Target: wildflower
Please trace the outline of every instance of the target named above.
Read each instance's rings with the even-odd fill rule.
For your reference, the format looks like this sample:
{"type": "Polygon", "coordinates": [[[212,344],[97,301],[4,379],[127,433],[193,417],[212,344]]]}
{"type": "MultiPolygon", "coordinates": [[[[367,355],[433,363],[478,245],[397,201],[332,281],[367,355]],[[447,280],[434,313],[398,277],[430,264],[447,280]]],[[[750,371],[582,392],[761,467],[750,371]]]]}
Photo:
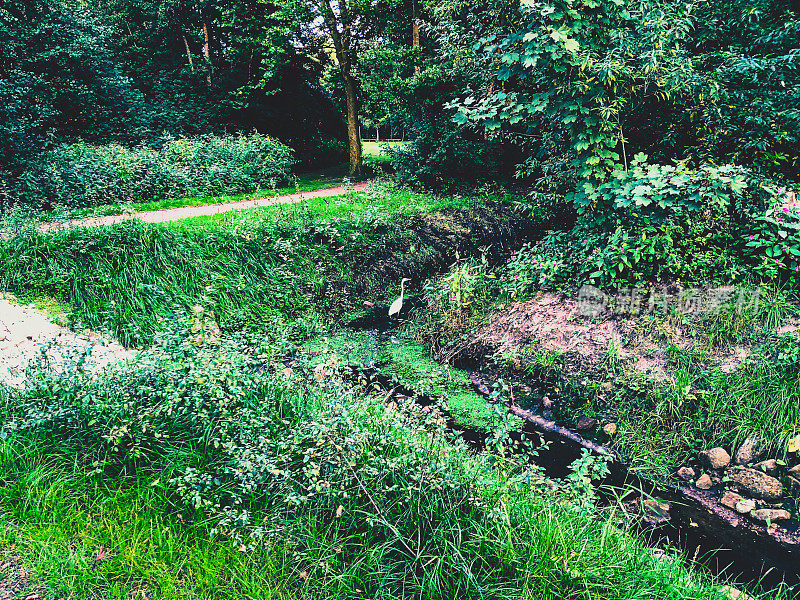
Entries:
{"type": "Polygon", "coordinates": [[[786,214],[788,214],[789,210],[788,207],[784,207],[783,209],[783,213],[786,214]]]}
{"type": "Polygon", "coordinates": [[[749,237],[748,241],[752,241],[754,237],[754,236],[752,233],[749,237]]]}

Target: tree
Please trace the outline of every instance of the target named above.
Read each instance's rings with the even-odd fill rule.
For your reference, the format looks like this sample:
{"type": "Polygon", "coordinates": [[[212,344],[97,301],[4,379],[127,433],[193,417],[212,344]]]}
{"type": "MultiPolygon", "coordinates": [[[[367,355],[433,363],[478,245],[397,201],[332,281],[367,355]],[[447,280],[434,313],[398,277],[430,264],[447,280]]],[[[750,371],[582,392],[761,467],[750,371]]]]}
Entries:
{"type": "Polygon", "coordinates": [[[334,58],[338,76],[344,91],[351,174],[361,173],[363,165],[359,125],[360,102],[359,86],[355,73],[360,51],[368,41],[376,39],[392,20],[405,18],[404,11],[395,12],[403,7],[403,0],[285,0],[284,7],[288,19],[293,20],[297,38],[310,54],[320,51],[334,58]]]}
{"type": "Polygon", "coordinates": [[[157,140],[164,131],[174,134],[256,130],[279,138],[296,149],[302,164],[338,164],[343,159],[346,135],[343,119],[334,101],[319,83],[321,68],[318,62],[295,45],[291,25],[278,3],[259,0],[102,0],[99,11],[115,32],[118,64],[143,94],[150,108],[152,133],[157,140]]]}
{"type": "Polygon", "coordinates": [[[702,132],[689,122],[692,114],[703,113],[703,103],[709,101],[708,82],[698,75],[687,55],[686,41],[693,24],[692,4],[606,0],[556,0],[547,6],[529,2],[509,32],[484,36],[480,43],[483,52],[495,60],[495,74],[482,90],[470,90],[457,117],[461,123],[476,122],[491,132],[515,136],[530,149],[528,169],[539,168],[543,159],[561,164],[561,172],[570,178],[604,177],[620,163],[625,167],[634,153],[650,149],[644,145],[655,143],[666,159],[681,158],[702,132]]]}
{"type": "Polygon", "coordinates": [[[15,172],[23,168],[23,162],[45,146],[51,139],[84,137],[113,139],[125,141],[140,135],[144,120],[144,104],[142,96],[118,68],[110,41],[109,31],[90,13],[77,7],[66,10],[63,4],[54,0],[0,0],[0,170],[15,172]]]}

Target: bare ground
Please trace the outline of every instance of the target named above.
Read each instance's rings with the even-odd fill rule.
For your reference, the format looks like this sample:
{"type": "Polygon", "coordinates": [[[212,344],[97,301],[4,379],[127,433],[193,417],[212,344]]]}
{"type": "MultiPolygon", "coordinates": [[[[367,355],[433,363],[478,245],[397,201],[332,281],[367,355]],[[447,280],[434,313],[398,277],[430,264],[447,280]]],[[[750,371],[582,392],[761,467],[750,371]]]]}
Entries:
{"type": "Polygon", "coordinates": [[[134,354],[117,343],[88,330],[79,334],[52,321],[46,313],[34,307],[17,304],[11,296],[0,294],[0,382],[19,387],[24,381],[26,369],[31,362],[42,359],[51,367],[57,370],[69,370],[81,356],[86,355],[84,367],[93,372],[99,371],[113,362],[129,358],[134,354]]]}
{"type": "MultiPolygon", "coordinates": [[[[444,358],[450,362],[473,359],[488,352],[514,350],[533,343],[537,348],[558,353],[565,353],[581,368],[594,368],[617,351],[620,358],[637,370],[658,380],[667,380],[673,378],[667,349],[673,346],[684,350],[701,348],[704,342],[690,335],[687,328],[679,324],[671,325],[662,321],[658,327],[643,326],[642,316],[618,316],[592,317],[582,314],[578,301],[543,292],[535,299],[506,305],[490,316],[484,325],[477,328],[463,342],[448,350],[444,358]]],[[[726,372],[734,371],[753,351],[749,346],[742,344],[707,348],[710,357],[726,372]]],[[[798,322],[792,321],[780,328],[779,333],[798,330],[798,322]]]]}

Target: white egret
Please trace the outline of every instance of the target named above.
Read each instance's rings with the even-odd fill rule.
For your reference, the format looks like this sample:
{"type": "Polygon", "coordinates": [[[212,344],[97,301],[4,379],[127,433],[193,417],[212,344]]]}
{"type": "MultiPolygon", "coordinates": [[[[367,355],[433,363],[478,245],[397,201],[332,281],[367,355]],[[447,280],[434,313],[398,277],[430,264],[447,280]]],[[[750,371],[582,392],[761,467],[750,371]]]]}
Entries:
{"type": "Polygon", "coordinates": [[[403,304],[404,294],[404,283],[410,279],[404,277],[401,281],[401,293],[400,297],[395,300],[390,306],[388,314],[390,317],[399,313],[402,308],[403,304]]]}

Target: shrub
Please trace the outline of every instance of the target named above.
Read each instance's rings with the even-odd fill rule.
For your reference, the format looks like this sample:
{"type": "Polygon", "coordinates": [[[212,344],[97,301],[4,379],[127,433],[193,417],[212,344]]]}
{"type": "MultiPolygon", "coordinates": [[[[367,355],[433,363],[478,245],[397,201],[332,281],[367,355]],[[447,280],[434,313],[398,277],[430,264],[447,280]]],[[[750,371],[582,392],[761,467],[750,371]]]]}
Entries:
{"type": "Polygon", "coordinates": [[[585,183],[582,189],[570,196],[580,215],[574,228],[567,232],[549,232],[540,242],[527,244],[510,259],[503,282],[506,292],[518,297],[524,296],[541,286],[576,287],[583,283],[591,283],[609,288],[652,283],[727,281],[742,274],[746,267],[739,262],[742,245],[739,241],[742,224],[751,219],[750,213],[762,200],[759,188],[751,186],[752,174],[742,168],[731,166],[709,166],[693,169],[682,163],[675,166],[648,164],[646,155],[638,154],[627,169],[619,165],[608,180],[599,183],[585,183]]]}
{"type": "Polygon", "coordinates": [[[592,212],[598,220],[618,218],[633,221],[661,222],[669,218],[705,213],[710,218],[724,218],[726,212],[745,191],[748,186],[745,169],[731,165],[715,166],[704,166],[695,170],[682,163],[674,165],[647,164],[647,155],[640,153],[634,157],[628,169],[618,164],[609,179],[599,184],[585,183],[582,190],[572,195],[579,212],[592,212]]]}
{"type": "Polygon", "coordinates": [[[756,268],[765,278],[797,281],[800,277],[800,210],[793,193],[787,193],[786,189],[772,186],[767,188],[771,196],[770,207],[762,214],[756,216],[752,225],[752,232],[748,235],[746,245],[749,256],[756,264],[756,268]]]}
{"type": "Polygon", "coordinates": [[[144,146],[131,149],[118,145],[96,146],[80,143],[59,146],[43,155],[17,183],[17,195],[29,206],[35,209],[61,207],[71,209],[113,203],[134,203],[186,196],[232,194],[267,188],[287,180],[293,161],[291,150],[277,141],[256,133],[248,136],[211,136],[189,139],[168,139],[159,151],[144,146]]]}

